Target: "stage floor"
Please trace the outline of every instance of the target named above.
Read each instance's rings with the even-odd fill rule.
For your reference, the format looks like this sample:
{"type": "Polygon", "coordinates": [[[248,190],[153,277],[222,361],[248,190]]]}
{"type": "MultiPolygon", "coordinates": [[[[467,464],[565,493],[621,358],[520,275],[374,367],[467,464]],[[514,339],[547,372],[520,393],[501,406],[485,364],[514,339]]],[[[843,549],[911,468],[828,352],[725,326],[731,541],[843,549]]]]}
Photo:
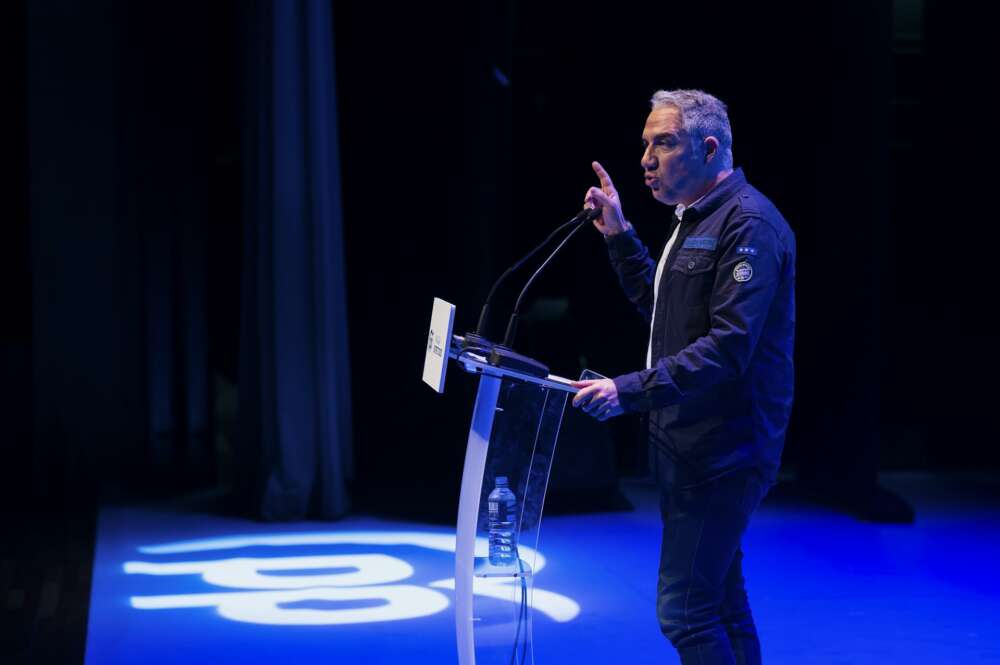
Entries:
{"type": "MultiPolygon", "coordinates": [[[[99,514],[85,665],[360,663],[364,665],[456,663],[452,592],[454,531],[439,526],[358,516],[336,523],[266,524],[192,510],[190,503],[103,508],[99,514]],[[316,592],[325,577],[332,593],[316,592]]],[[[985,476],[936,476],[902,473],[883,475],[883,484],[908,499],[918,511],[912,526],[868,524],[820,507],[768,497],[756,514],[744,541],[746,582],[763,644],[764,662],[770,665],[1000,664],[1000,504],[996,480],[985,476]]],[[[658,629],[654,607],[660,529],[654,489],[639,483],[623,483],[622,490],[637,507],[633,512],[548,517],[542,527],[540,549],[546,564],[536,575],[535,588],[546,591],[544,604],[536,597],[534,652],[538,665],[598,664],[659,665],[679,662],[658,629]]]]}

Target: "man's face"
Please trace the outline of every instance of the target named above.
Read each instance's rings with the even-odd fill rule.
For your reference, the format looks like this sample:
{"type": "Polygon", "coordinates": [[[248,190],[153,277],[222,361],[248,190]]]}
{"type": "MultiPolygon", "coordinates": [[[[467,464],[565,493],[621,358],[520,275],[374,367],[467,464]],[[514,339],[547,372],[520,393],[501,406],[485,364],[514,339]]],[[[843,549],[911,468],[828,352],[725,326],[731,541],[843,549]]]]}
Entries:
{"type": "Polygon", "coordinates": [[[689,204],[704,192],[707,180],[711,179],[705,157],[706,148],[683,129],[680,112],[675,107],[665,106],[654,109],[647,118],[642,136],[644,151],[641,162],[645,178],[645,184],[650,188],[655,199],[666,205],[689,204]]]}

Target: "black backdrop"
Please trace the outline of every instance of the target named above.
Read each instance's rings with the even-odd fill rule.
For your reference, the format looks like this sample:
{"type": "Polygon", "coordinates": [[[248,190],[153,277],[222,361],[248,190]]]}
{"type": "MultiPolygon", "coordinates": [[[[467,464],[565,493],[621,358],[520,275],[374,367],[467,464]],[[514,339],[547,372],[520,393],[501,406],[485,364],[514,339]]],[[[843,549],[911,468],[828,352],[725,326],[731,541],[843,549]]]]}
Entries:
{"type": "MultiPolygon", "coordinates": [[[[431,485],[443,506],[453,505],[473,389],[468,377],[452,372],[446,396],[436,396],[418,381],[430,300],[437,295],[458,304],[458,330],[470,329],[493,277],[575,210],[593,179],[588,162],[599,158],[616,178],[628,216],[651,245],[660,246],[666,209],[650,201],[638,178],[639,137],[650,93],[658,87],[702,87],[730,103],[737,164],[784,212],[799,236],[798,393],[785,461],[814,480],[852,478],[851,485],[867,486],[877,468],[997,468],[1000,464],[992,407],[993,292],[992,113],[988,67],[996,50],[986,22],[956,2],[767,3],[765,7],[605,6],[595,2],[466,4],[392,7],[347,0],[333,4],[358,495],[431,485]]],[[[242,272],[240,102],[242,4],[178,5],[172,14],[95,1],[59,19],[39,5],[10,9],[10,137],[4,279],[9,295],[2,355],[6,437],[5,488],[28,496],[123,484],[144,490],[157,477],[170,489],[216,479],[218,420],[216,377],[237,383],[239,277],[242,272]],[[185,413],[160,449],[146,391],[143,321],[155,311],[182,313],[207,345],[201,358],[169,339],[162,342],[174,368],[193,362],[205,386],[183,380],[166,387],[179,399],[204,389],[205,413],[185,413]],[[163,277],[186,275],[166,296],[141,290],[129,275],[157,267],[163,277]],[[171,263],[185,246],[204,261],[201,277],[171,263]],[[155,233],[167,240],[135,244],[149,254],[124,252],[120,245],[155,233]],[[169,112],[176,134],[161,135],[156,121],[169,112]],[[157,450],[181,450],[166,466],[157,450]],[[60,99],[46,96],[61,75],[60,99]]],[[[584,364],[609,375],[641,363],[644,327],[619,294],[596,232],[576,239],[534,290],[542,306],[520,327],[519,346],[548,360],[556,372],[572,375],[584,364]]],[[[611,425],[621,474],[642,471],[634,418],[611,425]]]]}

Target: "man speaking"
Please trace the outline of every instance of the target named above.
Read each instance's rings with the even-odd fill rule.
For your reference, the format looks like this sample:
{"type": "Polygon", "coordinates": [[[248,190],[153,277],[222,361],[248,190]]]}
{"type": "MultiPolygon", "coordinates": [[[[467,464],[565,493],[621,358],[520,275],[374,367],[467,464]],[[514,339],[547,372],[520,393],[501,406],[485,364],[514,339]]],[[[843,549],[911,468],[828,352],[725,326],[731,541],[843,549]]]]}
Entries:
{"type": "Polygon", "coordinates": [[[605,237],[613,267],[625,293],[651,324],[645,368],[610,379],[581,381],[573,404],[601,421],[626,412],[649,412],[649,439],[654,449],[660,486],[663,529],[656,609],[662,631],[676,648],[684,665],[756,664],[761,662],[759,641],[744,586],[741,541],[751,515],[776,478],[793,399],[795,236],[777,208],[747,181],[741,169],[733,167],[732,134],[725,104],[698,89],[655,92],[642,135],[644,180],[657,202],[676,207],[668,225],[669,240],[656,262],[626,219],[611,177],[597,162],[592,163],[601,185],[588,189],[584,205],[602,210],[594,225],[605,237]]]}

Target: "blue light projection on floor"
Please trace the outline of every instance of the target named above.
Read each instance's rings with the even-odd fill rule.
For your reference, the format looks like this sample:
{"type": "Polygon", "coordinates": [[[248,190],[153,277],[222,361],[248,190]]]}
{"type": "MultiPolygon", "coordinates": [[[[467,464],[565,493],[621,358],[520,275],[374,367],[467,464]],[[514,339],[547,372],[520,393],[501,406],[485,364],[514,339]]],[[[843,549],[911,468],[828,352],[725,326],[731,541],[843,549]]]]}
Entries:
{"type": "MultiPolygon", "coordinates": [[[[453,609],[453,529],[357,517],[334,523],[266,524],[163,506],[104,508],[99,520],[85,665],[237,663],[456,663],[453,609]]],[[[916,526],[872,525],[822,509],[765,500],[745,538],[745,572],[767,664],[1000,663],[1000,506],[951,500],[918,476],[897,476],[899,491],[916,503],[920,518],[916,526]]],[[[533,642],[537,665],[624,663],[635,665],[679,662],[657,628],[654,606],[660,529],[654,491],[637,484],[625,489],[637,507],[635,512],[549,517],[543,525],[535,575],[533,642]]],[[[504,581],[482,580],[475,593],[502,599],[511,597],[504,581]]]]}
{"type": "MultiPolygon", "coordinates": [[[[179,609],[214,606],[221,617],[237,621],[273,625],[324,625],[355,624],[420,618],[439,613],[449,607],[449,598],[438,589],[454,590],[455,578],[433,581],[426,587],[410,584],[397,584],[414,576],[416,570],[407,560],[381,553],[310,556],[271,556],[260,558],[239,557],[172,562],[128,561],[123,565],[124,573],[165,576],[198,575],[203,582],[220,588],[244,590],[131,597],[131,606],[137,609],[179,609]]],[[[455,554],[456,539],[452,535],[411,531],[348,531],[234,536],[138,548],[144,555],[223,553],[261,546],[284,553],[311,546],[389,548],[408,546],[455,554]]],[[[569,598],[537,587],[533,591],[533,608],[559,622],[570,621],[579,614],[579,606],[569,598]]],[[[474,594],[506,600],[512,597],[508,590],[510,578],[476,579],[474,594]]],[[[535,572],[544,568],[545,558],[527,546],[520,546],[521,555],[535,562],[535,572]]],[[[476,544],[477,556],[487,556],[487,542],[481,538],[476,544]]]]}

